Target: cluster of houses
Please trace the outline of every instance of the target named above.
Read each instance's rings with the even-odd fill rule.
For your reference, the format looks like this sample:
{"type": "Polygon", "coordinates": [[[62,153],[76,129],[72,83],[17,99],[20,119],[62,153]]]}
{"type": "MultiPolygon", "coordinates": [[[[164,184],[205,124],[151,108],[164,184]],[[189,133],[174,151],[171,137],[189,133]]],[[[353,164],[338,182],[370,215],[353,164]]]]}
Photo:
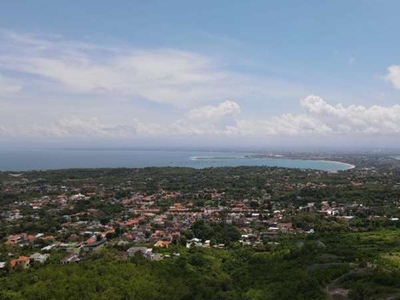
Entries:
{"type": "MultiPolygon", "coordinates": [[[[41,212],[45,211],[47,216],[60,223],[56,230],[43,233],[24,233],[16,232],[5,239],[4,244],[9,247],[38,248],[42,252],[12,259],[9,263],[11,268],[28,268],[31,263],[45,263],[49,258],[48,251],[66,251],[66,256],[60,260],[60,264],[78,263],[84,256],[105,246],[107,242],[113,241],[131,246],[125,256],[130,257],[138,253],[150,260],[158,260],[163,257],[151,249],[156,248],[167,248],[174,243],[178,243],[196,221],[215,222],[223,222],[236,226],[241,232],[240,244],[244,246],[256,246],[265,240],[269,240],[281,234],[314,234],[313,226],[300,227],[293,224],[293,220],[297,215],[314,213],[327,218],[336,218],[340,220],[351,220],[356,212],[364,212],[371,209],[359,203],[337,204],[327,199],[308,203],[298,196],[292,201],[283,202],[273,201],[271,194],[264,191],[260,197],[245,199],[229,199],[224,192],[213,189],[204,189],[195,193],[185,194],[179,191],[168,191],[160,190],[151,194],[135,191],[129,181],[112,187],[83,183],[79,185],[51,185],[40,179],[30,181],[20,176],[10,176],[14,179],[8,184],[4,184],[4,191],[11,195],[39,190],[43,197],[6,204],[0,214],[0,220],[4,226],[22,224],[26,219],[46,223],[41,212]],[[102,204],[120,208],[116,213],[110,214],[106,209],[102,208],[102,204]],[[130,188],[126,197],[114,197],[119,191],[130,188]],[[136,245],[151,245],[152,248],[142,247],[136,245]],[[82,211],[77,211],[75,207],[82,207],[82,211]]],[[[326,189],[327,183],[302,180],[290,180],[289,176],[282,176],[277,179],[272,177],[266,180],[265,186],[271,193],[275,190],[294,191],[326,189]]],[[[367,170],[360,170],[356,178],[349,178],[349,184],[338,183],[332,184],[329,188],[361,187],[372,173],[367,170]]],[[[193,238],[186,242],[186,247],[212,247],[223,248],[224,244],[211,245],[211,241],[193,238]]],[[[303,176],[319,176],[323,173],[311,172],[303,176]]],[[[399,219],[394,216],[389,219],[395,223],[399,219]]],[[[0,269],[5,268],[5,262],[0,262],[0,269]]],[[[240,180],[240,176],[233,176],[235,180],[240,180]]]]}
{"type": "MultiPolygon", "coordinates": [[[[194,222],[201,220],[208,222],[224,222],[238,227],[243,234],[239,242],[243,245],[257,245],[261,240],[282,234],[299,233],[314,233],[313,229],[304,230],[293,226],[292,222],[288,221],[286,209],[269,209],[261,203],[257,203],[257,207],[252,207],[249,200],[233,201],[225,206],[212,206],[196,207],[192,201],[176,202],[162,211],[154,203],[159,197],[170,200],[176,199],[179,193],[163,193],[149,196],[136,194],[119,202],[125,207],[125,213],[104,225],[95,219],[99,209],[88,209],[84,212],[67,215],[62,215],[65,222],[61,224],[62,228],[54,235],[39,233],[35,235],[24,233],[10,235],[4,243],[8,246],[34,246],[41,245],[41,251],[47,251],[54,250],[65,251],[69,254],[59,262],[63,264],[81,261],[80,253],[88,253],[100,249],[105,245],[107,240],[114,239],[125,241],[129,244],[152,244],[157,248],[167,248],[173,243],[179,241],[183,232],[187,231],[194,222]],[[91,220],[82,220],[82,214],[91,216],[91,220]],[[252,229],[255,227],[264,229],[256,231],[252,229]]],[[[69,197],[59,196],[55,197],[56,201],[61,201],[63,207],[81,201],[86,201],[88,197],[79,193],[69,197]]],[[[318,209],[321,214],[334,214],[339,208],[330,206],[327,201],[322,201],[318,209]]],[[[202,241],[195,238],[187,242],[186,247],[210,247],[210,241],[202,241]]],[[[317,209],[315,203],[308,203],[306,207],[298,207],[300,211],[313,211],[317,209]]],[[[152,260],[159,260],[158,255],[153,256],[151,250],[142,251],[145,256],[152,260]]],[[[51,201],[51,197],[44,197],[42,202],[36,201],[34,207],[42,207],[44,201],[51,201]]],[[[212,197],[216,199],[220,198],[223,194],[212,191],[212,197]]],[[[225,246],[221,244],[212,246],[221,248],[225,246]]]]}
{"type": "MultiPolygon", "coordinates": [[[[50,254],[42,254],[37,252],[28,257],[26,256],[20,256],[14,259],[10,260],[8,264],[9,268],[9,270],[24,269],[29,268],[32,262],[40,264],[43,264],[47,262],[50,257],[50,254]]],[[[6,268],[8,263],[4,262],[0,262],[0,270],[6,268]]]]}
{"type": "MultiPolygon", "coordinates": [[[[62,258],[59,262],[62,265],[80,262],[88,253],[100,250],[106,245],[107,241],[106,239],[98,236],[97,239],[94,237],[90,238],[85,242],[81,244],[73,243],[62,243],[58,242],[41,249],[44,252],[52,250],[67,252],[66,256],[62,258]]],[[[0,262],[0,270],[8,267],[10,271],[18,269],[25,269],[30,267],[32,263],[45,264],[50,258],[50,253],[42,253],[37,252],[29,256],[20,256],[9,261],[8,263],[4,262],[0,262]]],[[[120,256],[125,259],[135,256],[135,254],[139,254],[152,261],[158,261],[164,258],[162,254],[153,252],[152,248],[139,246],[135,247],[131,247],[126,251],[125,255],[120,256]]],[[[170,244],[169,242],[162,242],[160,241],[154,244],[154,247],[159,247],[168,248],[170,244]]],[[[174,253],[175,256],[179,256],[179,253],[174,253]]],[[[123,243],[124,246],[127,243],[123,243]]]]}

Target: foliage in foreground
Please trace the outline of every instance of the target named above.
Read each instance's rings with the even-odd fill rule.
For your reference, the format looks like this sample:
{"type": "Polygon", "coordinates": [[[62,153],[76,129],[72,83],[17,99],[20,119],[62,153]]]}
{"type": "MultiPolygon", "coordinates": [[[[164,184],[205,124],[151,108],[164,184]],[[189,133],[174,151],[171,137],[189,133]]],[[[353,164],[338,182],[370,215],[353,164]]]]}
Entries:
{"type": "Polygon", "coordinates": [[[239,248],[227,250],[197,248],[188,250],[175,246],[181,253],[181,257],[172,257],[159,262],[148,261],[139,255],[127,261],[117,260],[112,254],[114,250],[108,249],[101,253],[90,256],[78,264],[62,266],[54,262],[47,265],[9,274],[0,279],[0,299],[108,299],[238,299],[242,300],[263,299],[326,299],[338,288],[347,290],[347,299],[397,299],[395,295],[400,296],[398,285],[400,274],[398,267],[386,258],[398,248],[398,242],[390,243],[379,251],[372,246],[379,240],[398,236],[399,230],[358,234],[332,235],[306,238],[301,241],[297,238],[283,238],[278,246],[264,246],[260,249],[248,248],[239,248]]]}

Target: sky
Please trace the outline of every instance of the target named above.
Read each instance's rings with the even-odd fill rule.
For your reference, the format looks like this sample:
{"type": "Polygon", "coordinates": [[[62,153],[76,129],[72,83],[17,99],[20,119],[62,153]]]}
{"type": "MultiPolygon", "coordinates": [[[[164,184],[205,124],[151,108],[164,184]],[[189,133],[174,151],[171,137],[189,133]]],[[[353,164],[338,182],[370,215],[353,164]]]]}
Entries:
{"type": "Polygon", "coordinates": [[[322,147],[326,148],[400,147],[400,41],[398,37],[400,2],[396,0],[349,0],[215,1],[124,1],[88,0],[84,1],[0,0],[0,147],[171,147],[322,147]]]}

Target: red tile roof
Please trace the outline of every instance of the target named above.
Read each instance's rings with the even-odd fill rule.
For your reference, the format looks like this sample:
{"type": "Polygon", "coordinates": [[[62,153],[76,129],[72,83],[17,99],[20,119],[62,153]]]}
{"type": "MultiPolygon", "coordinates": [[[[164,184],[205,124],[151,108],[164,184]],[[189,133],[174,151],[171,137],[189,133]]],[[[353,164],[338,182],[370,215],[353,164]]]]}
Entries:
{"type": "Polygon", "coordinates": [[[19,258],[11,260],[10,263],[11,266],[14,267],[18,264],[17,263],[21,262],[25,262],[29,261],[29,257],[24,256],[20,256],[19,258]]]}

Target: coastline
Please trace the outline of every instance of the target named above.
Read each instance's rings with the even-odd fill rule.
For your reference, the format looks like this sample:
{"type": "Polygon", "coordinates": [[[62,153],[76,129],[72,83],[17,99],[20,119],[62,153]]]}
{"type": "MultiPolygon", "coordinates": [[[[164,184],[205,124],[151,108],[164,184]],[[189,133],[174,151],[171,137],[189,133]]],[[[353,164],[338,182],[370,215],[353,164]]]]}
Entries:
{"type": "Polygon", "coordinates": [[[342,171],[352,169],[356,166],[344,162],[307,158],[264,156],[247,153],[242,153],[234,152],[230,153],[204,152],[196,151],[191,153],[186,151],[181,152],[177,151],[104,151],[94,152],[87,150],[54,151],[50,150],[42,151],[3,151],[0,151],[2,158],[2,162],[0,162],[0,170],[18,172],[32,170],[49,170],[79,168],[134,168],[157,167],[189,167],[194,168],[252,166],[264,166],[303,169],[311,169],[325,171],[342,171]]]}
{"type": "Polygon", "coordinates": [[[328,162],[338,164],[345,165],[349,167],[348,169],[345,170],[350,170],[355,168],[356,166],[349,163],[342,162],[338,161],[326,160],[317,160],[319,161],[328,162]]]}
{"type": "Polygon", "coordinates": [[[249,155],[251,156],[220,156],[222,157],[214,156],[193,156],[189,158],[190,160],[195,161],[208,161],[231,160],[256,160],[254,159],[265,160],[273,161],[276,160],[307,161],[323,162],[331,163],[343,166],[346,166],[346,169],[340,170],[343,171],[350,170],[355,168],[356,166],[349,163],[339,161],[319,159],[314,159],[310,158],[306,159],[299,158],[279,157],[259,157],[253,156],[249,155]]]}

